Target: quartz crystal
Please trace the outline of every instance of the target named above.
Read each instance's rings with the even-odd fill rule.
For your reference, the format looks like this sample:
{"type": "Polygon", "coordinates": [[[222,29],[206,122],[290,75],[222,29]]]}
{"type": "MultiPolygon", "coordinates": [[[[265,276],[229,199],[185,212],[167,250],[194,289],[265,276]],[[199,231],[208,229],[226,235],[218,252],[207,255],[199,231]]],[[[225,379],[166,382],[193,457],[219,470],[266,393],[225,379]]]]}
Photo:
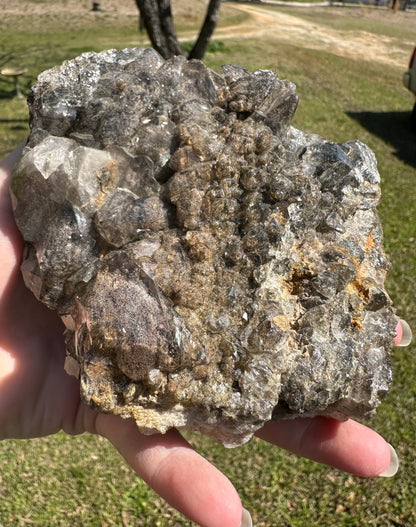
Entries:
{"type": "Polygon", "coordinates": [[[374,154],[358,140],[339,145],[290,126],[298,101],[294,85],[271,71],[251,71],[229,64],[216,73],[198,61],[177,57],[165,61],[153,49],[128,49],[85,54],[41,74],[29,97],[31,128],[29,140],[11,181],[15,218],[26,242],[22,270],[25,282],[39,300],[58,312],[66,327],[67,371],[79,377],[83,401],[96,409],[134,419],[143,433],[165,432],[171,427],[198,430],[229,447],[245,443],[266,421],[300,416],[371,417],[391,384],[390,354],[397,319],[383,284],[389,265],[382,247],[382,229],[375,209],[381,192],[374,154]]]}

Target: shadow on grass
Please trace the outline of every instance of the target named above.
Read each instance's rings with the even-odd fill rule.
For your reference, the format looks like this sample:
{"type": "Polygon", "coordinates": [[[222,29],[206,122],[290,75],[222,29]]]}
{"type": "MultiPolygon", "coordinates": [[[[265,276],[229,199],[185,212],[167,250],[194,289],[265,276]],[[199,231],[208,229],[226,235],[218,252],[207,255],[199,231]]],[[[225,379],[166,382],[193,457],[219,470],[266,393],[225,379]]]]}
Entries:
{"type": "Polygon", "coordinates": [[[29,128],[29,119],[27,118],[5,119],[1,119],[0,117],[0,124],[4,124],[8,125],[8,130],[13,131],[28,130],[29,128]]]}
{"type": "Polygon", "coordinates": [[[411,166],[416,167],[416,134],[411,128],[410,121],[411,111],[406,112],[347,112],[348,115],[357,121],[371,133],[379,137],[394,148],[394,154],[400,159],[411,166]]]}
{"type": "Polygon", "coordinates": [[[0,88],[0,99],[12,99],[16,96],[16,92],[14,89],[8,90],[10,91],[2,90],[0,88]]]}
{"type": "Polygon", "coordinates": [[[26,118],[13,118],[7,119],[9,118],[4,119],[0,118],[0,123],[9,123],[7,124],[16,123],[28,123],[30,119],[26,118]]]}
{"type": "MultiPolygon", "coordinates": [[[[16,89],[14,82],[9,82],[0,77],[0,99],[13,99],[17,96],[16,89]]],[[[24,98],[26,98],[28,93],[29,93],[33,84],[30,79],[30,81],[22,81],[19,83],[21,92],[24,98]]]]}

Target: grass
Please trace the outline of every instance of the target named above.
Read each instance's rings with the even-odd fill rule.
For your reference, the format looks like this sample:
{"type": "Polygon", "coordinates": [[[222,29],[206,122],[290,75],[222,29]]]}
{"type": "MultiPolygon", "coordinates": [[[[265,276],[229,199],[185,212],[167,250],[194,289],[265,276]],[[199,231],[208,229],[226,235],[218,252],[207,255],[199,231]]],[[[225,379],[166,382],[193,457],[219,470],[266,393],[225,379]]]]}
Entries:
{"type": "MultiPolygon", "coordinates": [[[[399,313],[415,328],[415,275],[416,161],[415,136],[411,134],[408,123],[413,99],[401,85],[401,69],[336,56],[329,53],[283,44],[271,36],[267,41],[228,39],[207,55],[206,62],[215,69],[224,63],[240,63],[250,68],[276,68],[280,76],[296,83],[301,100],[293,125],[338,142],[358,138],[375,150],[382,179],[382,198],[379,209],[385,233],[385,245],[393,266],[388,279],[388,288],[399,313]]],[[[236,450],[227,450],[196,434],[185,434],[195,447],[229,476],[237,488],[257,527],[278,527],[333,526],[414,527],[416,523],[414,474],[415,446],[415,364],[413,347],[397,348],[393,355],[395,378],[392,390],[371,425],[395,446],[401,460],[401,468],[396,478],[368,480],[353,477],[296,457],[256,440],[236,450]]],[[[87,435],[73,438],[61,434],[47,438],[25,441],[5,441],[0,444],[0,526],[5,527],[33,526],[45,527],[70,526],[135,526],[156,527],[191,526],[190,522],[165,505],[160,498],[135,476],[105,440],[87,435]]],[[[137,44],[136,21],[102,18],[100,22],[69,30],[44,23],[42,27],[35,20],[30,22],[33,31],[26,26],[29,22],[22,16],[20,31],[12,33],[2,26],[0,50],[13,51],[29,70],[24,84],[25,90],[40,71],[85,50],[137,44]]],[[[8,96],[11,86],[2,81],[0,85],[0,156],[9,151],[27,134],[27,114],[24,102],[8,96]]],[[[337,10],[327,9],[325,24],[349,27],[356,22],[349,17],[337,17],[337,10]]],[[[227,5],[229,21],[236,15],[227,5]]],[[[379,24],[376,30],[382,34],[384,26],[379,24]]],[[[365,30],[365,17],[359,23],[365,30]]]]}

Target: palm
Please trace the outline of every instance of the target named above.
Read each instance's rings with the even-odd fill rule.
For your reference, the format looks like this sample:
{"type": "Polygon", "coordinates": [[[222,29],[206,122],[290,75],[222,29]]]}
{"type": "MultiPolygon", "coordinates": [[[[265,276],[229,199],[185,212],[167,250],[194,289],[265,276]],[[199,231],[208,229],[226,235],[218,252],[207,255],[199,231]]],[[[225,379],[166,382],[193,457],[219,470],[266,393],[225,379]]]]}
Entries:
{"type": "Polygon", "coordinates": [[[3,435],[11,437],[30,437],[55,433],[62,427],[71,432],[77,431],[69,429],[79,405],[78,387],[76,381],[64,373],[63,366],[64,353],[62,333],[63,329],[57,316],[38,303],[24,285],[19,273],[14,272],[9,283],[0,283],[0,289],[3,293],[0,302],[0,325],[1,347],[15,359],[14,371],[5,378],[2,384],[2,395],[0,405],[0,429],[3,435]],[[13,420],[10,415],[10,408],[13,408],[13,420]]]}
{"type": "Polygon", "coordinates": [[[77,382],[66,374],[63,368],[64,353],[63,340],[63,328],[56,314],[50,311],[37,301],[24,285],[19,269],[21,249],[21,239],[13,220],[9,203],[8,190],[5,184],[0,192],[1,207],[0,214],[1,258],[0,277],[0,347],[4,356],[14,360],[13,372],[4,377],[1,383],[0,414],[0,429],[3,437],[31,437],[53,433],[63,428],[72,433],[82,430],[75,430],[77,413],[80,407],[77,382]]]}

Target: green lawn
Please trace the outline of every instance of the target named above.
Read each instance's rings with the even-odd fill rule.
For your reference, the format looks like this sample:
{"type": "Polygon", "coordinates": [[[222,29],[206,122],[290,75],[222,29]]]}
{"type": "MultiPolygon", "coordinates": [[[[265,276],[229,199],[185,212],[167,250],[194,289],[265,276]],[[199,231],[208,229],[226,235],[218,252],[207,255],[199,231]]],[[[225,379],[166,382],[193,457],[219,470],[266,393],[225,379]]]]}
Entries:
{"type": "MultiPolygon", "coordinates": [[[[415,302],[416,136],[410,132],[408,121],[414,99],[401,85],[401,68],[344,58],[328,53],[280,43],[276,34],[265,41],[228,39],[206,55],[206,62],[215,69],[224,63],[240,63],[251,69],[275,68],[281,78],[288,78],[297,85],[300,102],[294,125],[338,142],[358,138],[375,150],[382,179],[382,200],[379,208],[385,232],[385,245],[393,266],[388,281],[388,287],[399,314],[416,329],[415,302]]],[[[238,490],[257,527],[286,527],[333,526],[412,527],[416,525],[414,469],[416,416],[415,400],[415,345],[408,348],[396,348],[393,355],[395,374],[393,388],[371,425],[396,447],[402,467],[394,479],[363,480],[301,459],[256,440],[238,449],[227,450],[196,434],[186,434],[196,448],[228,475],[238,490]]],[[[167,527],[192,525],[168,507],[135,476],[105,440],[87,435],[74,438],[59,434],[52,437],[28,441],[5,441],[0,444],[0,527],[32,526],[47,527],[70,526],[130,526],[167,527]]],[[[67,22],[20,18],[11,32],[11,19],[0,21],[0,54],[14,51],[16,64],[24,64],[28,71],[22,83],[26,91],[40,71],[88,49],[123,47],[140,43],[134,17],[118,18],[104,16],[79,24],[77,28],[67,29],[67,22]]],[[[11,150],[27,134],[27,114],[25,102],[9,97],[12,85],[0,80],[0,157],[11,150]]],[[[366,30],[366,18],[339,17],[335,8],[329,8],[322,23],[341,29],[356,26],[366,30]]],[[[225,5],[223,24],[241,21],[231,6],[225,5]]],[[[377,25],[377,34],[397,35],[397,28],[389,26],[387,21],[377,25]]],[[[314,17],[313,10],[307,10],[298,15],[314,17]]],[[[188,30],[190,21],[183,19],[180,26],[188,30]]],[[[368,31],[374,31],[374,24],[368,20],[368,31]]]]}

